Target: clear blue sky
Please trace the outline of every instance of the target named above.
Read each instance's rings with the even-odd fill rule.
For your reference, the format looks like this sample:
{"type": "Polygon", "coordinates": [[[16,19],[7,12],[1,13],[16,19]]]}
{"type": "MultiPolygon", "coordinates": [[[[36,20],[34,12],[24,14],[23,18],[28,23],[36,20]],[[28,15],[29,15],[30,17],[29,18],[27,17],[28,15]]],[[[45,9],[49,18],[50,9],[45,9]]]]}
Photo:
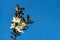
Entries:
{"type": "Polygon", "coordinates": [[[11,34],[10,33],[12,30],[8,27],[10,27],[12,18],[15,13],[14,7],[15,9],[16,4],[18,4],[22,7],[25,7],[24,13],[26,14],[24,16],[25,18],[28,13],[31,17],[31,19],[35,22],[32,24],[27,26],[29,26],[29,29],[25,31],[24,32],[21,36],[16,39],[21,40],[60,40],[60,0],[0,0],[0,40],[11,40],[10,36],[11,34]]]}

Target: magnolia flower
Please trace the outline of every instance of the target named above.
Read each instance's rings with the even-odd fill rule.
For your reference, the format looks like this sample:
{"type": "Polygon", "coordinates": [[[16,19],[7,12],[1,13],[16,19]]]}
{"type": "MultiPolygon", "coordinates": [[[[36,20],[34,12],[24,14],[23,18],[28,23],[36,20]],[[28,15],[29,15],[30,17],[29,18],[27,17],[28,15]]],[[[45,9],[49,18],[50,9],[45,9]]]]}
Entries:
{"type": "Polygon", "coordinates": [[[23,29],[27,28],[26,27],[26,25],[23,21],[23,23],[15,27],[15,30],[16,28],[18,32],[22,32],[23,34],[23,29]]]}
{"type": "Polygon", "coordinates": [[[15,27],[15,23],[11,24],[11,27],[9,28],[14,28],[15,27]]]}
{"type": "Polygon", "coordinates": [[[14,17],[13,18],[12,22],[18,23],[16,22],[20,23],[20,19],[22,18],[14,17]]]}

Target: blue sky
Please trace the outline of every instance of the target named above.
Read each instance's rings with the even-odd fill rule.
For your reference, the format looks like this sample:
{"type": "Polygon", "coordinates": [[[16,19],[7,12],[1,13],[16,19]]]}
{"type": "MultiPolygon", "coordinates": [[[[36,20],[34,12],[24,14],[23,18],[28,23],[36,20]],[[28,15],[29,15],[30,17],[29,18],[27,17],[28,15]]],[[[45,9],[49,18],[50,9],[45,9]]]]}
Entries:
{"type": "Polygon", "coordinates": [[[35,22],[32,24],[27,25],[30,26],[28,27],[30,28],[25,31],[24,32],[21,36],[16,39],[19,40],[60,40],[60,0],[0,0],[0,40],[11,40],[10,36],[11,34],[10,33],[12,30],[8,27],[10,27],[12,18],[15,13],[14,7],[15,9],[16,4],[18,4],[22,7],[25,7],[24,14],[24,16],[25,18],[28,13],[31,17],[31,19],[35,22]]]}

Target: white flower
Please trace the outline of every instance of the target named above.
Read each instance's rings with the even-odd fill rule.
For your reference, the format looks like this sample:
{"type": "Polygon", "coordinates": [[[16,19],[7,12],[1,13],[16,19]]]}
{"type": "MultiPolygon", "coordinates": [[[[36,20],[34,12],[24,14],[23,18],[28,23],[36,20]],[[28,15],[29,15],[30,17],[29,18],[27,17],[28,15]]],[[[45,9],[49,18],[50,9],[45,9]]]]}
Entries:
{"type": "Polygon", "coordinates": [[[24,27],[27,25],[23,22],[22,25],[24,27]]]}
{"type": "Polygon", "coordinates": [[[16,22],[20,23],[20,18],[16,17],[16,19],[14,16],[12,22],[18,23],[16,22]]]}
{"type": "Polygon", "coordinates": [[[14,28],[15,27],[15,23],[11,24],[11,27],[9,28],[14,28]]]}
{"type": "Polygon", "coordinates": [[[21,30],[17,27],[14,28],[17,29],[18,32],[24,33],[23,30],[21,30]]]}

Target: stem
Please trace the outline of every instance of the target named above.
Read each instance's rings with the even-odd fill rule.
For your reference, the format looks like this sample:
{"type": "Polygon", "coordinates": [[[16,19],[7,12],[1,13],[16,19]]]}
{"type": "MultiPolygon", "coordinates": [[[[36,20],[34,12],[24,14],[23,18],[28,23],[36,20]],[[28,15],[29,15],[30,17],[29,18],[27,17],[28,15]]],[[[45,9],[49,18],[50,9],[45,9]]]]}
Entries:
{"type": "Polygon", "coordinates": [[[15,40],[16,40],[16,33],[15,35],[15,40]]]}

